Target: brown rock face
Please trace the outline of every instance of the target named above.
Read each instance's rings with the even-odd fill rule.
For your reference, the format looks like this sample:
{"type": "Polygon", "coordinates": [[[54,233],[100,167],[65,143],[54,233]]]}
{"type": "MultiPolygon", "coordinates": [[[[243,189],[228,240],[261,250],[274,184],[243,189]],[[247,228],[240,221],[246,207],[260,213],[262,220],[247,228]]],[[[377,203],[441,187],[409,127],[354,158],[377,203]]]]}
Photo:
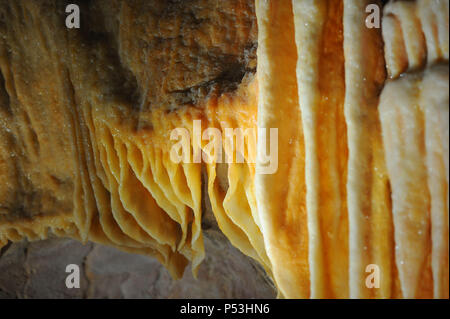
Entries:
{"type": "Polygon", "coordinates": [[[94,101],[90,98],[99,99],[97,107],[120,118],[120,122],[129,122],[137,126],[152,126],[149,116],[151,108],[175,109],[184,105],[201,105],[205,99],[236,88],[246,73],[256,71],[256,21],[253,1],[245,0],[222,1],[218,0],[172,1],[157,0],[149,1],[84,1],[80,3],[81,29],[67,29],[65,8],[69,1],[1,1],[0,3],[0,113],[1,159],[0,173],[9,181],[0,187],[0,216],[10,219],[19,216],[48,215],[72,212],[73,171],[77,170],[74,149],[74,119],[80,116],[81,109],[94,101]]]}
{"type": "Polygon", "coordinates": [[[5,297],[111,298],[162,297],[273,297],[273,288],[267,276],[274,280],[280,298],[448,298],[449,274],[449,164],[449,0],[390,0],[382,7],[382,0],[91,0],[79,1],[79,6],[67,7],[69,0],[0,0],[0,294],[5,297]],[[71,262],[82,267],[81,289],[64,288],[65,266],[71,262]],[[70,27],[70,18],[81,14],[81,27],[70,27]]]}
{"type": "MultiPolygon", "coordinates": [[[[181,281],[174,281],[159,263],[147,257],[125,253],[89,242],[94,241],[147,255],[157,255],[159,260],[166,264],[173,260],[168,245],[175,247],[175,241],[148,253],[155,246],[153,238],[143,237],[139,231],[127,232],[122,225],[111,225],[111,211],[117,219],[117,194],[107,168],[100,165],[110,165],[109,159],[101,162],[101,143],[95,144],[98,121],[122,128],[126,132],[152,132],[155,125],[161,125],[151,115],[158,110],[167,114],[188,108],[201,110],[207,101],[226,93],[233,94],[244,78],[250,78],[256,70],[257,24],[252,0],[127,1],[115,0],[80,1],[81,29],[68,29],[65,24],[67,14],[64,9],[71,1],[42,0],[38,1],[0,1],[0,178],[0,247],[10,241],[22,241],[4,246],[0,256],[0,297],[15,298],[167,298],[222,298],[271,298],[275,296],[273,287],[259,266],[232,247],[218,229],[209,204],[208,189],[203,181],[204,192],[197,208],[189,207],[187,212],[203,207],[203,227],[208,228],[205,241],[206,258],[199,271],[199,280],[194,280],[189,269],[181,281]],[[81,289],[68,290],[64,285],[66,264],[79,264],[82,269],[81,289]],[[88,244],[84,245],[68,239],[54,239],[33,243],[21,239],[35,241],[55,236],[87,240],[88,244]]],[[[168,229],[176,232],[176,242],[181,238],[179,226],[171,220],[168,229]]],[[[183,270],[186,260],[177,252],[175,265],[183,270]]],[[[189,260],[192,253],[189,246],[183,253],[189,260]]],[[[203,258],[202,244],[197,252],[203,258]]],[[[191,225],[184,231],[191,232],[191,225]]]]}

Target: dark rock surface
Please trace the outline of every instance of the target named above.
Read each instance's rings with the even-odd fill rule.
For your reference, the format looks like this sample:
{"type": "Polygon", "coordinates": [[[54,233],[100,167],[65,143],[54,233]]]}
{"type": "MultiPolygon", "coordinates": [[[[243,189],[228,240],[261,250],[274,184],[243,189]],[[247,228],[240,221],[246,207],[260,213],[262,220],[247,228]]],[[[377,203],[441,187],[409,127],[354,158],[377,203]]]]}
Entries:
{"type": "Polygon", "coordinates": [[[206,258],[200,268],[197,281],[192,275],[189,267],[186,271],[182,280],[174,281],[165,268],[152,258],[124,253],[113,248],[90,243],[85,245],[69,239],[50,239],[45,241],[29,243],[25,242],[15,243],[3,249],[0,259],[0,298],[275,298],[276,293],[260,266],[242,254],[218,234],[205,238],[206,258]],[[65,284],[68,275],[65,271],[68,264],[75,264],[80,266],[80,289],[68,289],[65,284]]]}

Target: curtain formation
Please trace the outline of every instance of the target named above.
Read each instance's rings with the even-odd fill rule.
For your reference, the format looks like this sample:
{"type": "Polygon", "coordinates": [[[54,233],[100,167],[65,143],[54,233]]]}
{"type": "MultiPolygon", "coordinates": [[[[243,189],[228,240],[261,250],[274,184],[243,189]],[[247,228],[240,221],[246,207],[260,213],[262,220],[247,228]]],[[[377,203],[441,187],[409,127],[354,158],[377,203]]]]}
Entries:
{"type": "Polygon", "coordinates": [[[383,10],[382,30],[367,27],[368,7],[374,1],[257,1],[258,33],[258,80],[260,87],[258,115],[258,126],[278,127],[281,164],[276,175],[257,175],[255,181],[256,195],[266,245],[280,293],[289,298],[390,298],[395,297],[416,298],[427,297],[448,298],[448,1],[398,1],[387,4],[383,10]],[[378,289],[370,288],[366,281],[372,265],[377,265],[381,278],[378,289]]]}
{"type": "MultiPolygon", "coordinates": [[[[136,116],[120,106],[123,101],[109,100],[95,91],[105,85],[102,78],[77,48],[75,39],[65,38],[66,49],[52,51],[43,39],[35,49],[48,58],[38,62],[48,64],[48,79],[52,80],[51,90],[43,81],[37,94],[30,97],[27,74],[9,72],[9,66],[32,60],[21,48],[20,29],[16,30],[15,55],[0,45],[0,65],[12,110],[2,118],[17,116],[22,124],[12,129],[18,132],[35,173],[61,171],[73,182],[73,191],[61,194],[58,180],[47,185],[56,198],[47,200],[54,213],[19,218],[7,217],[0,219],[0,247],[10,241],[45,239],[51,235],[111,245],[123,250],[155,257],[178,279],[190,261],[195,275],[205,255],[201,227],[204,198],[208,199],[219,227],[232,243],[245,254],[259,261],[278,288],[280,298],[448,298],[448,140],[448,0],[391,1],[382,10],[382,28],[368,28],[366,24],[368,0],[255,0],[258,31],[258,62],[256,76],[246,76],[237,91],[207,100],[201,107],[188,105],[171,112],[160,109],[136,116]],[[217,128],[225,136],[225,128],[278,128],[278,170],[273,174],[257,174],[270,140],[270,134],[244,139],[244,163],[174,163],[169,156],[173,145],[169,134],[176,128],[186,128],[192,138],[196,119],[204,128],[217,128]],[[58,168],[47,165],[41,154],[62,147],[67,151],[58,168]],[[380,273],[379,288],[367,284],[373,264],[380,273]],[[202,174],[206,174],[207,193],[202,193],[202,174]],[[40,138],[40,149],[36,149],[36,135],[40,138]],[[58,202],[70,203],[56,208],[58,202]],[[79,94],[90,89],[93,94],[79,94]]],[[[11,146],[4,131],[0,131],[0,159],[8,166],[11,146]]],[[[193,139],[189,156],[194,158],[197,146],[209,153],[208,144],[203,139],[198,146],[193,139]]],[[[237,157],[236,151],[222,139],[225,156],[237,157]]],[[[15,180],[8,168],[0,170],[3,180],[15,180]]]]}

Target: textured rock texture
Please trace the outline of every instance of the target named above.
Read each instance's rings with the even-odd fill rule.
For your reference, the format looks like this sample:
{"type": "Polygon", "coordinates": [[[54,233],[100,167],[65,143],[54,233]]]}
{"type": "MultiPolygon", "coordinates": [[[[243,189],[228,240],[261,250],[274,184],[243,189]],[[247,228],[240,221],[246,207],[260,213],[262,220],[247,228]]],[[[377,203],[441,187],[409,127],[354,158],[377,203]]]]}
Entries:
{"type": "Polygon", "coordinates": [[[259,265],[252,261],[230,245],[223,235],[218,233],[205,239],[206,258],[199,270],[198,279],[194,279],[188,267],[183,278],[177,281],[172,279],[166,269],[158,262],[152,258],[122,252],[110,247],[90,243],[85,245],[71,239],[52,239],[32,243],[24,242],[12,244],[3,249],[0,259],[0,298],[275,298],[277,293],[259,265]],[[67,264],[76,264],[80,266],[81,274],[80,289],[67,289],[65,285],[67,275],[65,271],[67,264]]]}
{"type": "MultiPolygon", "coordinates": [[[[193,113],[203,111],[205,101],[225,93],[232,94],[240,85],[243,78],[251,77],[256,67],[256,45],[257,31],[253,0],[150,0],[103,0],[77,1],[81,14],[81,29],[67,29],[65,6],[73,1],[42,0],[36,1],[0,1],[0,247],[10,241],[19,242],[3,247],[0,259],[0,296],[11,298],[108,298],[221,297],[274,297],[274,290],[259,267],[231,246],[219,231],[206,200],[208,189],[195,193],[209,208],[209,215],[203,210],[202,226],[205,230],[206,259],[199,270],[199,280],[194,280],[189,267],[181,281],[173,281],[166,270],[155,260],[138,255],[132,255],[91,243],[83,245],[71,240],[52,238],[61,237],[79,238],[137,250],[145,255],[147,246],[160,249],[158,256],[167,264],[174,259],[168,252],[168,243],[163,247],[156,246],[151,225],[158,224],[158,218],[145,225],[140,218],[152,210],[139,210],[137,221],[146,230],[123,224],[144,189],[139,182],[126,189],[133,195],[128,202],[126,214],[119,204],[117,186],[112,175],[107,175],[114,160],[100,163],[99,146],[96,142],[94,125],[113,125],[132,141],[135,133],[153,134],[173,111],[185,112],[189,107],[193,113]],[[68,290],[64,285],[66,265],[72,263],[82,266],[82,289],[68,290]],[[158,111],[163,112],[162,120],[151,115],[158,111]],[[116,220],[111,219],[111,210],[120,218],[116,220]],[[27,243],[23,237],[37,242],[27,243]]],[[[172,249],[181,236],[180,227],[173,222],[158,234],[167,234],[174,229],[172,249]]],[[[186,214],[193,220],[192,209],[198,213],[201,200],[196,200],[196,207],[186,207],[186,214]]],[[[184,254],[192,260],[191,243],[187,243],[184,254]]],[[[190,224],[185,230],[189,239],[193,237],[190,224]]],[[[177,268],[183,269],[186,261],[178,254],[181,266],[177,268]]],[[[196,247],[195,253],[202,258],[202,247],[196,247]]],[[[158,194],[161,206],[163,194],[158,194]]]]}

